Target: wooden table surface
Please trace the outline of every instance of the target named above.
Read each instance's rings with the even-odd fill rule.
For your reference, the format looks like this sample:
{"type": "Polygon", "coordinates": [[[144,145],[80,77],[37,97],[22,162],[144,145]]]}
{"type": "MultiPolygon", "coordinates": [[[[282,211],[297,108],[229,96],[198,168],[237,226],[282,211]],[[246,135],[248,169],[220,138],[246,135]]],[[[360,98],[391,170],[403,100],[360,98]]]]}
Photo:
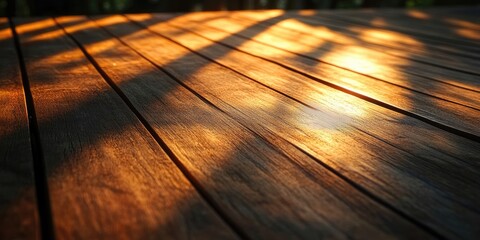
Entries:
{"type": "Polygon", "coordinates": [[[0,19],[0,239],[353,239],[480,239],[480,7],[417,10],[261,11],[213,12],[182,14],[147,14],[0,19]]]}

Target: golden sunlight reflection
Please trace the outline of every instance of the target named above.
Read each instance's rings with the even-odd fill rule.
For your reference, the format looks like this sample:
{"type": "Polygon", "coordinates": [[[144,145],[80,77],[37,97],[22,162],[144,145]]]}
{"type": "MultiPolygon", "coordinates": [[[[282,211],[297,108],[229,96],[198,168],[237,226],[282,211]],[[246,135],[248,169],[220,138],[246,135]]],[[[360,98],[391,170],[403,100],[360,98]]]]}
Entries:
{"type": "MultiPolygon", "coordinates": [[[[407,76],[402,73],[401,69],[408,64],[407,60],[389,57],[362,47],[350,46],[335,46],[329,48],[320,57],[321,60],[364,74],[370,75],[380,78],[388,77],[393,82],[407,87],[411,87],[411,83],[407,76]]],[[[337,69],[327,65],[321,65],[320,61],[316,65],[312,65],[315,61],[311,61],[308,66],[303,64],[301,67],[302,71],[307,71],[323,79],[328,79],[334,83],[356,92],[382,99],[390,95],[384,91],[400,91],[398,87],[385,83],[381,83],[377,80],[354,73],[337,69]]],[[[259,44],[253,41],[243,41],[239,44],[234,42],[236,47],[243,50],[263,57],[267,57],[284,61],[283,59],[295,59],[295,55],[291,53],[259,44]]],[[[273,38],[268,34],[275,28],[271,27],[260,33],[250,38],[272,44],[278,47],[292,50],[290,47],[296,45],[291,41],[287,41],[273,38]]],[[[197,36],[185,33],[183,36],[175,39],[195,50],[199,50],[208,46],[213,43],[204,40],[200,41],[197,36]]],[[[207,28],[200,26],[191,28],[215,41],[221,41],[227,38],[231,34],[226,32],[207,28]]],[[[309,54],[319,48],[321,49],[322,40],[320,40],[317,46],[302,44],[298,44],[294,50],[300,53],[309,54]]],[[[410,92],[402,89],[398,94],[404,96],[400,99],[394,101],[400,103],[406,110],[412,107],[410,92]]],[[[221,22],[223,26],[231,26],[234,30],[245,28],[245,26],[237,26],[234,24],[227,25],[229,22],[213,21],[217,23],[221,22]]],[[[349,107],[343,107],[339,106],[339,109],[355,114],[359,112],[349,107]]],[[[157,30],[168,34],[171,29],[167,26],[157,30]]],[[[221,60],[229,58],[233,59],[232,54],[228,54],[216,59],[221,60]]]]}
{"type": "Polygon", "coordinates": [[[370,21],[371,24],[375,26],[383,27],[387,27],[388,25],[388,24],[385,20],[384,18],[380,17],[376,17],[370,21]]]}
{"type": "MultiPolygon", "coordinates": [[[[221,83],[209,86],[219,92],[226,92],[222,97],[223,101],[232,102],[236,103],[236,108],[245,113],[247,112],[260,118],[271,119],[274,115],[281,118],[283,122],[290,126],[296,126],[304,131],[308,131],[325,141],[330,142],[329,146],[333,148],[335,140],[333,136],[339,133],[338,130],[348,126],[354,121],[367,117],[364,106],[340,99],[346,94],[338,91],[330,91],[327,93],[321,94],[317,92],[313,92],[305,97],[324,104],[327,102],[328,110],[324,111],[310,108],[303,105],[295,105],[298,107],[293,107],[288,104],[281,102],[277,95],[266,94],[264,91],[255,90],[255,97],[244,97],[245,92],[239,91],[234,91],[229,84],[221,83]],[[331,130],[331,135],[326,133],[331,130]]],[[[182,35],[170,33],[178,31],[178,29],[165,24],[152,26],[152,29],[173,38],[181,43],[187,45],[190,49],[201,51],[211,46],[213,43],[194,34],[186,32],[182,35]]],[[[261,52],[265,55],[273,54],[278,56],[284,52],[256,44],[251,41],[246,41],[241,43],[238,47],[248,49],[255,48],[257,52],[261,52]]],[[[195,27],[189,26],[190,28],[197,29],[207,34],[210,39],[219,41],[229,37],[230,33],[219,31],[215,31],[201,26],[195,27]]],[[[216,58],[217,61],[229,65],[242,55],[234,50],[216,58]]],[[[241,31],[247,26],[234,25],[227,22],[218,20],[213,22],[222,26],[228,26],[229,31],[241,31]]],[[[201,82],[206,80],[196,79],[195,75],[191,75],[190,79],[184,79],[191,87],[202,86],[201,82]]],[[[201,75],[205,72],[215,73],[210,64],[195,70],[201,75]]],[[[252,69],[244,73],[251,76],[257,74],[256,69],[252,69]]],[[[170,21],[171,24],[182,26],[182,21],[178,20],[170,21]]],[[[210,76],[211,79],[223,78],[219,76],[210,76]]],[[[275,77],[270,81],[282,81],[275,77]]],[[[163,64],[165,59],[157,59],[163,64]]],[[[273,84],[270,82],[264,82],[268,85],[273,84]]],[[[171,52],[177,52],[173,48],[171,52]]],[[[137,39],[134,41],[141,41],[141,39],[137,39]]],[[[260,37],[264,33],[259,33],[260,37]]]]}
{"type": "Polygon", "coordinates": [[[27,33],[36,31],[41,30],[48,30],[52,25],[52,21],[50,18],[46,18],[44,19],[38,19],[34,21],[31,21],[27,23],[20,23],[15,22],[16,26],[17,29],[21,28],[22,30],[22,32],[27,33]]]}
{"type": "Polygon", "coordinates": [[[58,17],[57,20],[60,19],[62,19],[63,26],[69,29],[68,33],[73,33],[75,32],[93,28],[94,27],[96,27],[92,25],[87,22],[81,22],[81,21],[86,19],[86,17],[82,16],[70,16],[66,17],[58,17]]]}
{"type": "Polygon", "coordinates": [[[369,52],[368,50],[355,47],[348,46],[344,47],[339,47],[331,51],[321,58],[326,61],[334,63],[339,66],[347,68],[357,72],[360,72],[366,74],[380,73],[388,69],[389,70],[387,66],[378,63],[378,59],[372,58],[365,54],[369,52]]]}
{"type": "Polygon", "coordinates": [[[321,25],[317,26],[313,26],[309,24],[303,23],[302,21],[295,19],[287,19],[275,24],[280,27],[284,27],[290,29],[297,29],[302,31],[311,33],[324,39],[332,41],[339,42],[343,44],[354,44],[358,41],[345,35],[332,30],[325,26],[321,25]]]}
{"type": "MultiPolygon", "coordinates": [[[[196,28],[200,28],[204,25],[217,26],[215,27],[221,26],[225,26],[221,28],[230,33],[236,33],[241,32],[255,25],[255,22],[251,22],[244,24],[235,24],[235,23],[224,18],[219,18],[221,19],[216,19],[205,22],[201,22],[195,25],[196,28]]],[[[185,22],[175,19],[174,21],[170,21],[170,23],[175,25],[176,26],[182,27],[182,26],[185,22]]],[[[266,29],[270,28],[270,26],[266,28],[266,29]]],[[[232,34],[227,34],[230,35],[232,34]]]]}
{"type": "MultiPolygon", "coordinates": [[[[129,14],[128,16],[136,21],[145,22],[150,20],[153,18],[152,14],[148,13],[136,13],[134,14],[129,14]]],[[[103,25],[106,23],[110,24],[115,23],[119,23],[124,22],[124,19],[120,18],[117,16],[108,16],[110,17],[106,17],[98,19],[96,20],[99,21],[103,25]],[[102,22],[105,21],[105,23],[102,22]]]]}
{"type": "MultiPolygon", "coordinates": [[[[58,17],[57,20],[58,21],[63,25],[65,29],[69,34],[73,34],[80,31],[88,31],[89,29],[93,29],[97,27],[92,21],[87,21],[89,20],[85,17],[81,16],[71,16],[67,17],[58,17]],[[70,25],[68,24],[72,22],[79,22],[76,24],[70,25]]],[[[97,52],[102,51],[114,50],[114,43],[110,40],[112,39],[104,39],[106,40],[98,41],[94,42],[87,45],[93,45],[95,48],[97,52]]],[[[117,23],[114,21],[108,23],[111,25],[117,23]]]]}
{"type": "MultiPolygon", "coordinates": [[[[137,29],[139,30],[134,32],[130,35],[125,35],[130,38],[135,39],[134,44],[140,47],[141,45],[143,49],[147,49],[169,41],[163,38],[152,33],[145,29],[137,29]],[[152,38],[156,39],[156,43],[154,45],[150,39],[152,38]]],[[[170,33],[178,37],[184,37],[184,35],[189,35],[189,33],[176,29],[175,29],[168,25],[168,21],[164,22],[160,21],[160,22],[152,24],[147,23],[149,29],[169,29],[170,33]]],[[[167,54],[163,56],[164,64],[166,65],[179,59],[180,59],[186,55],[190,53],[187,51],[180,52],[178,51],[172,51],[167,54]]],[[[108,27],[109,22],[114,19],[114,21],[129,21],[124,17],[119,15],[106,18],[96,20],[100,25],[108,27]]],[[[134,20],[132,21],[140,22],[141,20],[146,18],[145,14],[129,14],[128,18],[134,20]]],[[[181,21],[180,18],[174,18],[175,21],[181,21]]]]}
{"type": "Polygon", "coordinates": [[[265,10],[263,11],[248,12],[244,11],[233,12],[231,13],[234,17],[235,15],[242,16],[246,16],[250,18],[254,19],[258,21],[263,21],[267,20],[271,18],[279,17],[286,14],[287,13],[283,10],[265,10]]]}
{"type": "MultiPolygon", "coordinates": [[[[58,29],[52,19],[48,19],[40,22],[53,30],[43,33],[44,28],[36,23],[31,23],[21,24],[17,29],[22,44],[26,43],[39,44],[50,44],[49,54],[43,54],[41,49],[32,49],[31,52],[38,51],[38,53],[27,59],[26,62],[28,69],[34,69],[37,73],[35,77],[32,77],[33,82],[31,84],[32,90],[35,92],[34,97],[38,96],[48,96],[53,102],[54,107],[42,115],[44,120],[52,119],[76,108],[78,103],[79,105],[95,97],[97,93],[86,90],[78,84],[72,83],[71,79],[87,79],[92,76],[97,76],[96,72],[80,50],[72,45],[68,45],[68,47],[59,47],[65,44],[64,40],[68,38],[61,29],[58,29]],[[75,95],[78,92],[82,92],[81,97],[75,95]],[[37,30],[35,33],[31,30],[37,30]],[[55,73],[55,77],[51,76],[55,73]]],[[[100,84],[89,81],[82,82],[87,85],[94,86],[99,91],[106,91],[110,87],[106,84],[100,84]]]]}
{"type": "Polygon", "coordinates": [[[337,124],[342,125],[346,124],[353,119],[358,119],[362,118],[367,117],[367,111],[365,111],[365,107],[361,104],[363,102],[358,101],[354,103],[351,101],[346,101],[345,98],[346,94],[340,91],[329,91],[328,94],[321,94],[315,91],[310,91],[312,92],[308,92],[308,98],[312,98],[319,102],[325,103],[334,111],[338,114],[335,117],[337,124]]]}
{"type": "MultiPolygon", "coordinates": [[[[408,64],[406,59],[393,58],[389,56],[385,56],[380,53],[361,47],[336,45],[331,46],[324,51],[322,48],[323,39],[310,45],[302,44],[297,44],[297,47],[289,48],[295,45],[293,41],[271,37],[270,31],[273,31],[274,27],[270,26],[266,30],[250,37],[251,39],[255,39],[268,44],[316,57],[326,62],[364,74],[380,78],[386,77],[395,84],[399,84],[407,87],[411,87],[411,83],[407,76],[400,70],[408,64]]],[[[409,91],[356,73],[339,69],[329,65],[323,65],[319,62],[311,60],[306,64],[300,64],[295,59],[299,58],[295,54],[278,49],[266,46],[253,41],[245,40],[238,41],[234,39],[225,41],[229,44],[234,44],[235,47],[258,56],[271,58],[295,67],[307,72],[322,79],[326,79],[334,83],[344,87],[352,91],[382,99],[386,97],[390,98],[388,91],[396,91],[400,95],[406,95],[400,99],[396,99],[395,102],[400,103],[406,109],[410,109],[412,105],[409,91]]],[[[205,40],[201,40],[195,35],[185,33],[182,37],[176,37],[177,41],[187,45],[194,50],[200,50],[212,44],[212,42],[205,40]]],[[[213,41],[221,41],[228,38],[231,33],[215,30],[200,25],[190,28],[194,31],[206,36],[213,41]]],[[[215,58],[221,62],[228,59],[239,59],[241,62],[241,57],[236,57],[233,51],[223,56],[215,58]]],[[[245,28],[245,26],[237,26],[233,23],[215,20],[214,23],[222,23],[222,26],[230,26],[236,30],[245,28]]],[[[345,107],[339,106],[339,109],[359,115],[359,111],[351,106],[345,107]]],[[[168,34],[169,26],[157,30],[168,34]]],[[[245,72],[249,73],[255,69],[251,69],[245,72]]],[[[232,32],[229,27],[227,31],[232,32]]]]}
{"type": "Polygon", "coordinates": [[[459,36],[470,39],[480,41],[480,31],[469,29],[463,28],[459,28],[461,29],[456,29],[454,30],[459,36]]]}
{"type": "Polygon", "coordinates": [[[453,18],[447,18],[443,20],[448,23],[457,27],[468,28],[475,30],[480,30],[480,24],[471,22],[464,20],[453,18]]]}
{"type": "Polygon", "coordinates": [[[13,39],[10,33],[11,33],[11,32],[10,28],[6,27],[2,29],[0,29],[0,41],[2,41],[8,39],[12,40],[13,39]]]}
{"type": "Polygon", "coordinates": [[[314,16],[318,13],[317,12],[316,10],[312,10],[308,9],[309,10],[302,10],[298,11],[298,14],[301,16],[314,16]]]}
{"type": "Polygon", "coordinates": [[[23,42],[29,42],[49,40],[55,39],[60,37],[64,34],[62,30],[55,27],[55,23],[51,18],[39,21],[36,21],[23,24],[19,24],[16,28],[18,32],[24,34],[28,34],[30,37],[23,38],[23,42]]]}
{"type": "MultiPolygon", "coordinates": [[[[292,32],[290,37],[298,39],[296,42],[290,41],[285,41],[285,39],[278,36],[279,28],[274,24],[264,28],[260,33],[253,32],[255,35],[249,38],[259,41],[259,42],[270,43],[277,47],[290,50],[288,51],[308,52],[321,48],[321,46],[327,42],[327,40],[320,38],[309,36],[306,34],[292,32]],[[309,44],[298,44],[298,42],[307,43],[309,44]]],[[[198,29],[202,31],[208,31],[208,29],[203,28],[203,25],[208,25],[213,27],[224,26],[229,26],[224,29],[225,31],[232,34],[244,31],[247,34],[252,34],[246,30],[252,26],[255,22],[246,23],[242,23],[235,21],[224,19],[219,19],[204,23],[199,26],[192,28],[194,29],[198,29]]],[[[229,36],[226,34],[218,33],[218,31],[209,31],[209,37],[214,36],[215,40],[220,40],[229,36]]],[[[265,50],[265,55],[273,52],[265,50]]],[[[248,40],[243,44],[248,44],[248,40]]],[[[284,34],[284,30],[280,29],[284,34]]]]}
{"type": "Polygon", "coordinates": [[[430,15],[424,12],[417,10],[409,10],[411,11],[407,11],[407,15],[413,18],[424,20],[426,20],[430,19],[430,15]]]}
{"type": "Polygon", "coordinates": [[[409,36],[408,35],[396,32],[384,30],[368,29],[361,28],[355,27],[351,27],[350,30],[358,32],[360,35],[360,39],[370,42],[378,43],[378,44],[387,42],[390,43],[402,44],[406,44],[417,47],[423,47],[422,43],[409,36]]]}

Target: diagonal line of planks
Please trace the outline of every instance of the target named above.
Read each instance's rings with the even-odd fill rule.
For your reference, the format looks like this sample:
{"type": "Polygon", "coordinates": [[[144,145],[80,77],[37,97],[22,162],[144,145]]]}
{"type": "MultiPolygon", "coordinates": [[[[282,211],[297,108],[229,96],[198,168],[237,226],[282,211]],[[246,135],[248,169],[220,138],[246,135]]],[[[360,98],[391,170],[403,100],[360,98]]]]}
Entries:
{"type": "Polygon", "coordinates": [[[388,239],[478,239],[480,235],[480,15],[480,7],[418,10],[395,10],[283,11],[275,10],[173,14],[146,14],[0,19],[0,239],[324,239],[388,239]]]}

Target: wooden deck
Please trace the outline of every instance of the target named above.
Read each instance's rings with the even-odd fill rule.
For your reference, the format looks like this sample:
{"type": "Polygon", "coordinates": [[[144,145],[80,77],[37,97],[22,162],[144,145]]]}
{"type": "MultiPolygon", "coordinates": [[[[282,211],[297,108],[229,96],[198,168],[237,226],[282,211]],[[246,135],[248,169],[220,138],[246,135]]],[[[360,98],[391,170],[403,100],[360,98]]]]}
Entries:
{"type": "Polygon", "coordinates": [[[0,19],[0,239],[293,239],[480,239],[480,12],[478,8],[465,8],[418,10],[303,11],[297,12],[267,11],[211,12],[184,14],[150,14],[0,19]]]}

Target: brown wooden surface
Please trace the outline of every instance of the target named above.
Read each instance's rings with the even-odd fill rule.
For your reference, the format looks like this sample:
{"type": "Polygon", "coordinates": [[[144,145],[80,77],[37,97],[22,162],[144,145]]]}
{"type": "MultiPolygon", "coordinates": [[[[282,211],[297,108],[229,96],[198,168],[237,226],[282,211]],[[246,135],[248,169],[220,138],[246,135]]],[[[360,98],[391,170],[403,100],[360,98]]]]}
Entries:
{"type": "Polygon", "coordinates": [[[103,79],[72,40],[68,38],[52,19],[16,20],[36,109],[48,180],[55,234],[58,239],[112,239],[157,238],[187,239],[194,236],[200,238],[224,238],[233,237],[232,232],[200,196],[120,97],[103,79]]]}
{"type": "MultiPolygon", "coordinates": [[[[346,68],[351,70],[360,69],[359,71],[370,71],[369,68],[376,68],[377,64],[369,62],[369,57],[358,57],[359,53],[352,53],[357,56],[346,54],[339,50],[339,56],[331,56],[335,54],[327,54],[324,58],[328,61],[333,58],[334,66],[326,64],[288,52],[266,46],[253,41],[246,42],[242,39],[225,32],[210,30],[198,25],[193,24],[191,28],[197,32],[204,32],[209,39],[218,40],[231,46],[254,55],[269,59],[319,79],[356,92],[392,105],[449,126],[480,136],[478,113],[479,109],[476,102],[480,94],[476,92],[451,86],[437,82],[433,82],[413,76],[396,75],[386,70],[379,69],[371,70],[371,75],[376,75],[376,79],[343,69],[346,68]],[[340,68],[343,63],[348,66],[340,68]],[[409,96],[409,98],[402,98],[402,96],[409,96]]],[[[282,42],[275,39],[269,39],[275,45],[282,42]]],[[[294,42],[290,42],[287,48],[296,48],[294,42]]],[[[185,26],[186,22],[180,22],[177,26],[185,26]]],[[[250,32],[250,39],[258,39],[250,32]]],[[[223,22],[221,25],[231,26],[223,22]]],[[[385,68],[390,67],[385,63],[385,68]]],[[[243,29],[242,33],[248,31],[243,29]]],[[[317,52],[313,54],[323,54],[317,52]]]]}
{"type": "Polygon", "coordinates": [[[336,40],[343,40],[352,38],[355,40],[381,50],[386,53],[391,55],[404,57],[416,61],[443,66],[445,68],[453,69],[460,71],[479,74],[479,63],[475,61],[471,61],[471,57],[479,57],[478,53],[474,51],[479,48],[467,45],[463,45],[455,47],[443,44],[433,43],[428,39],[426,40],[416,36],[403,34],[398,32],[352,24],[346,24],[324,16],[304,16],[305,14],[293,12],[282,14],[282,12],[269,11],[264,14],[253,14],[249,12],[241,12],[229,15],[246,17],[258,21],[264,21],[276,23],[280,26],[287,26],[295,30],[300,22],[301,25],[311,28],[310,33],[316,36],[320,36],[325,35],[323,30],[326,29],[334,34],[328,34],[336,40]]]}
{"type": "MultiPolygon", "coordinates": [[[[431,221],[437,222],[439,231],[444,231],[446,221],[437,221],[441,219],[454,219],[462,222],[457,216],[447,216],[436,210],[457,204],[458,209],[464,208],[460,204],[452,203],[448,198],[444,200],[438,199],[439,206],[435,206],[431,203],[423,206],[419,205],[420,199],[426,197],[418,195],[420,191],[433,183],[438,183],[450,174],[453,169],[444,169],[443,174],[437,171],[433,176],[426,174],[418,179],[405,175],[423,168],[425,173],[434,166],[417,162],[420,151],[425,158],[435,159],[446,164],[457,162],[455,158],[437,155],[437,151],[442,151],[443,145],[432,143],[430,139],[434,136],[468,147],[474,147],[469,142],[449,135],[409,118],[403,119],[399,125],[395,124],[395,120],[402,118],[395,113],[361,101],[357,101],[345,94],[341,94],[320,84],[313,84],[308,87],[301,83],[309,80],[268,62],[237,52],[230,52],[228,48],[218,45],[187,32],[183,32],[164,24],[158,24],[151,28],[156,32],[163,34],[199,53],[209,57],[274,89],[298,100],[310,107],[298,103],[270,91],[230,71],[218,69],[214,72],[225,76],[232,75],[228,81],[220,81],[197,72],[198,80],[194,81],[185,80],[186,85],[236,117],[239,121],[252,128],[259,124],[263,127],[254,130],[261,134],[264,128],[268,129],[319,159],[327,162],[357,182],[379,195],[385,195],[378,190],[384,188],[381,183],[374,187],[364,183],[365,179],[356,177],[355,173],[371,179],[378,178],[385,182],[391,182],[395,177],[404,181],[395,184],[389,183],[389,188],[410,196],[398,205],[418,205],[412,209],[401,209],[415,215],[430,207],[425,215],[431,214],[431,221]],[[394,138],[389,132],[399,128],[401,123],[416,126],[415,134],[403,133],[396,133],[394,138]],[[323,155],[331,149],[345,149],[348,145],[352,146],[348,155],[344,155],[338,150],[334,152],[336,156],[327,157],[323,155]],[[341,110],[333,109],[337,104],[328,103],[325,99],[343,104],[345,108],[350,109],[350,114],[346,114],[341,110]],[[428,143],[430,148],[437,149],[433,153],[418,146],[422,142],[428,143]],[[376,169],[381,168],[382,172],[375,172],[370,177],[368,172],[359,169],[376,169]],[[317,141],[320,139],[327,139],[333,136],[337,139],[334,143],[317,141]],[[399,146],[404,146],[402,150],[388,146],[385,142],[399,146]],[[350,154],[354,150],[356,145],[362,154],[350,154]],[[320,99],[307,95],[319,92],[320,99]],[[373,154],[378,161],[368,161],[373,154]],[[377,150],[365,155],[373,146],[377,150]],[[413,155],[404,155],[400,151],[407,151],[413,155]],[[400,159],[407,165],[397,164],[400,159]],[[387,162],[394,163],[394,167],[388,166],[387,162]],[[402,135],[402,142],[396,139],[402,135]],[[329,129],[326,134],[321,129],[329,129]],[[251,67],[256,64],[262,68],[251,67]],[[291,85],[301,82],[297,87],[291,85]],[[251,99],[256,99],[252,106],[251,99]],[[390,120],[390,124],[384,123],[390,120]],[[432,177],[438,180],[432,181],[432,177]]],[[[143,36],[145,43],[137,45],[143,50],[148,41],[158,46],[145,50],[145,54],[169,70],[170,66],[164,59],[178,48],[167,41],[157,38],[143,36]]],[[[445,193],[450,193],[454,196],[461,195],[467,197],[471,191],[479,187],[478,166],[469,174],[464,171],[458,172],[471,176],[457,183],[453,180],[446,185],[438,186],[445,193]],[[457,184],[463,184],[471,180],[475,182],[464,192],[456,190],[457,184]]],[[[457,151],[456,156],[467,158],[480,154],[471,150],[466,155],[464,151],[457,151]]],[[[469,200],[463,199],[466,205],[476,208],[476,196],[469,200]]],[[[202,61],[193,57],[187,61],[192,65],[202,61]]],[[[397,204],[399,195],[387,201],[397,204]]],[[[467,225],[474,215],[465,218],[467,225]]],[[[189,53],[184,51],[178,55],[184,56],[189,53]]],[[[179,70],[172,69],[172,75],[179,70]]],[[[179,80],[187,77],[177,76],[179,80]]],[[[465,208],[465,214],[469,214],[465,208]]]]}
{"type": "MultiPolygon", "coordinates": [[[[414,226],[387,213],[383,207],[366,198],[352,187],[314,162],[308,161],[308,156],[287,145],[289,157],[273,149],[269,142],[254,134],[208,104],[203,102],[181,85],[168,77],[154,66],[114,39],[108,40],[111,36],[99,29],[96,31],[74,32],[73,36],[86,45],[87,51],[92,54],[102,68],[120,87],[161,137],[184,164],[188,170],[198,177],[199,182],[218,205],[225,210],[225,214],[241,229],[250,229],[244,233],[248,238],[280,238],[284,236],[296,235],[303,238],[316,237],[356,237],[352,233],[382,237],[400,234],[399,229],[415,233],[411,237],[425,237],[414,226]],[[342,200],[337,198],[338,191],[351,194],[351,199],[355,204],[345,204],[342,200]],[[302,194],[299,198],[291,198],[299,189],[300,184],[310,185],[310,192],[302,194]],[[130,79],[129,76],[145,76],[142,87],[130,87],[128,83],[137,84],[138,79],[130,79]],[[339,216],[347,214],[351,216],[342,220],[341,226],[334,227],[329,224],[339,216]],[[397,226],[395,230],[383,227],[382,221],[388,221],[397,226]],[[363,209],[373,209],[383,213],[381,219],[363,209]],[[147,86],[158,91],[148,96],[143,90],[147,86]],[[112,68],[112,54],[121,54],[123,58],[115,58],[112,68]],[[110,44],[112,51],[100,51],[110,44]],[[197,146],[191,146],[192,141],[202,143],[197,146]],[[124,64],[129,64],[130,70],[123,69],[124,64]],[[192,127],[184,128],[184,123],[190,123],[192,127]],[[328,214],[313,214],[316,212],[331,212],[328,214]],[[90,40],[100,43],[87,45],[90,40]],[[295,212],[305,207],[304,213],[295,212]],[[166,117],[163,112],[170,112],[170,116],[166,117]],[[157,81],[158,76],[162,76],[163,81],[157,81]],[[352,209],[359,214],[350,214],[352,209]],[[269,212],[275,212],[278,214],[264,214],[269,212]],[[275,184],[280,180],[284,184],[275,184]],[[257,199],[262,199],[260,204],[257,199]]],[[[223,70],[191,53],[179,52],[174,47],[163,45],[169,51],[158,54],[166,61],[174,60],[168,64],[174,69],[181,69],[181,76],[191,75],[194,70],[199,78],[215,79],[223,74],[223,70]]],[[[119,36],[125,36],[125,41],[142,38],[141,42],[132,42],[133,45],[142,46],[142,53],[154,53],[157,45],[165,42],[155,40],[147,32],[128,22],[124,17],[99,19],[98,24],[103,25],[119,36]]],[[[179,75],[172,73],[178,80],[179,75]]]]}
{"type": "MultiPolygon", "coordinates": [[[[291,52],[326,63],[341,67],[382,80],[410,89],[421,91],[426,94],[434,94],[452,101],[461,101],[462,104],[468,104],[472,101],[479,101],[470,97],[471,92],[458,89],[458,87],[479,91],[478,83],[475,77],[467,74],[459,74],[458,72],[422,63],[417,63],[413,66],[408,66],[407,61],[403,58],[386,54],[381,51],[363,46],[348,44],[343,44],[313,36],[308,33],[308,29],[298,26],[296,32],[267,23],[263,23],[264,27],[269,27],[269,29],[257,35],[255,29],[263,27],[261,26],[254,26],[238,35],[238,36],[254,40],[291,52]],[[447,78],[455,78],[461,83],[455,83],[443,80],[447,78]],[[414,82],[418,84],[413,87],[409,85],[409,82],[414,82]],[[456,88],[456,84],[462,84],[456,88]],[[432,85],[438,85],[434,89],[432,85]],[[472,85],[469,89],[468,84],[472,85]],[[319,45],[324,46],[319,48],[319,45]]],[[[240,30],[256,24],[256,22],[248,19],[241,19],[232,18],[228,19],[216,19],[212,21],[204,22],[199,23],[232,33],[235,33],[240,30]],[[229,28],[217,28],[223,24],[228,24],[229,28]]],[[[474,106],[478,108],[478,102],[474,106]]]]}
{"type": "Polygon", "coordinates": [[[478,239],[480,219],[480,82],[479,44],[480,24],[474,13],[480,9],[450,9],[412,10],[312,11],[286,12],[276,11],[210,12],[183,14],[143,14],[103,16],[14,19],[20,47],[16,50],[8,19],[0,19],[0,104],[0,239],[56,238],[61,239],[265,239],[374,238],[427,239],[431,238],[478,239]],[[46,176],[48,192],[35,195],[35,188],[43,189],[41,176],[46,176]],[[27,107],[34,106],[36,117],[27,121],[33,110],[27,107]],[[23,61],[27,72],[22,78],[20,71],[23,61]],[[50,224],[54,235],[48,234],[50,224]]]}
{"type": "Polygon", "coordinates": [[[13,38],[13,34],[7,19],[0,17],[0,138],[0,239],[36,239],[39,232],[39,227],[36,208],[33,160],[29,134],[29,128],[19,64],[13,38]]]}

